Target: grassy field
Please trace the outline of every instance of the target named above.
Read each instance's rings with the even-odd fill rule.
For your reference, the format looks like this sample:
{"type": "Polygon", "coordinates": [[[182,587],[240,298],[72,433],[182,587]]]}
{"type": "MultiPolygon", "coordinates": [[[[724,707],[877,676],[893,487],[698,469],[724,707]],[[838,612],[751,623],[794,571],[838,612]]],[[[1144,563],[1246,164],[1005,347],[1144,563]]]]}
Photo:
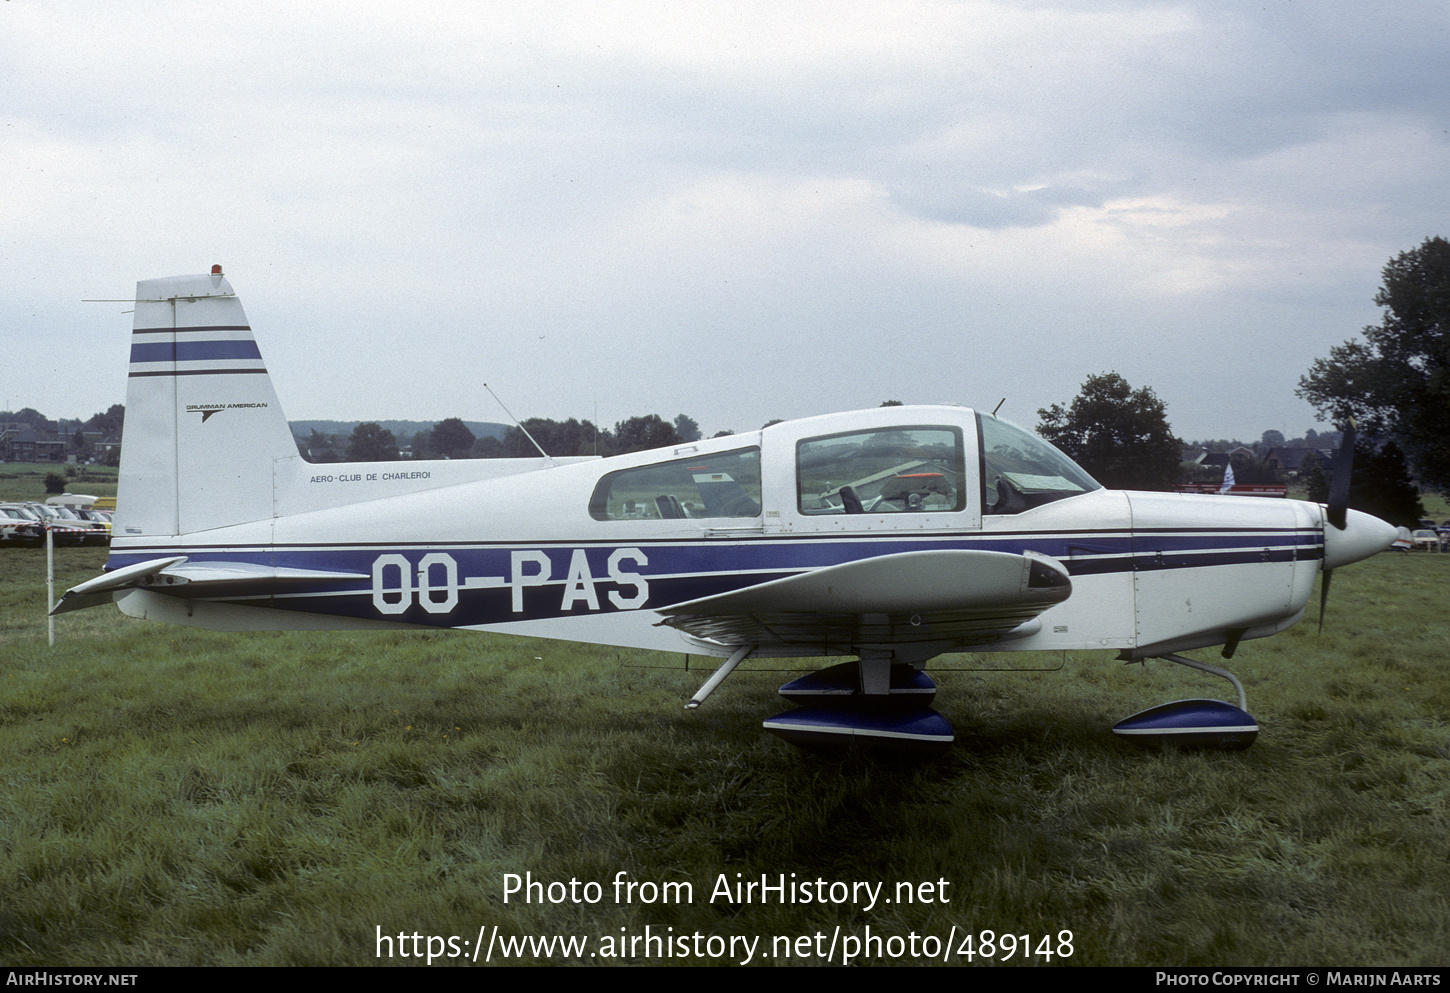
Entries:
{"type": "Polygon", "coordinates": [[[67,491],[102,497],[116,495],[118,470],[114,467],[94,466],[71,466],[37,463],[2,463],[0,467],[0,502],[21,501],[45,501],[48,495],[45,490],[45,476],[55,473],[65,474],[68,468],[72,474],[67,477],[67,491]]]}
{"type": "MultiPolygon", "coordinates": [[[[1020,962],[1079,965],[1446,964],[1450,957],[1450,624],[1444,607],[1450,555],[1386,555],[1338,572],[1324,635],[1308,620],[1280,637],[1244,645],[1233,663],[1263,730],[1254,748],[1236,755],[1141,752],[1109,733],[1114,722],[1154,702],[1227,692],[1226,683],[1163,662],[1123,666],[1105,653],[941,658],[941,670],[1004,664],[1063,667],[1048,673],[938,671],[938,708],[954,723],[958,741],[944,758],[925,764],[805,756],[760,731],[760,721],[786,708],[774,693],[787,674],[738,672],[696,713],[680,707],[706,674],[678,670],[682,658],[461,633],[223,635],[133,621],[106,607],[59,617],[57,647],[45,647],[43,551],[4,549],[0,563],[0,962],[25,964],[360,964],[426,961],[429,935],[440,966],[497,937],[580,935],[585,948],[523,949],[523,961],[816,963],[854,950],[862,963],[1000,961],[1020,962]],[[879,899],[792,903],[715,895],[716,884],[779,879],[884,885],[879,899]],[[689,883],[693,889],[613,889],[617,873],[638,884],[689,883]],[[511,874],[560,887],[507,895],[511,874]]],[[[104,550],[60,549],[58,589],[97,574],[104,550]]]]}

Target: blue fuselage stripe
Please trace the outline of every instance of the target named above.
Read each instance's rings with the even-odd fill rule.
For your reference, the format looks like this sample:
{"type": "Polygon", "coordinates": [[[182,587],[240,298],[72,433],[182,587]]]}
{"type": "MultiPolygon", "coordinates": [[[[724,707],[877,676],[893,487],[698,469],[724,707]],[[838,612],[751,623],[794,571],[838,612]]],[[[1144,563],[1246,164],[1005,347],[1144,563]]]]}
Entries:
{"type": "Polygon", "coordinates": [[[186,554],[192,563],[239,562],[271,567],[353,573],[382,579],[322,580],[281,579],[230,585],[203,583],[166,589],[168,594],[332,614],[444,626],[462,626],[580,615],[624,609],[653,609],[734,590],[809,570],[901,552],[936,550],[1036,551],[1057,558],[1074,577],[1271,562],[1313,561],[1323,557],[1322,533],[1316,529],[1226,533],[1178,532],[942,535],[909,539],[767,538],[735,542],[630,541],[555,543],[490,543],[283,545],[269,547],[165,546],[113,548],[108,568],[113,569],[169,554],[186,554]],[[377,602],[397,603],[402,595],[400,560],[406,561],[412,604],[405,612],[379,612],[377,602]],[[436,608],[449,594],[442,591],[448,567],[457,570],[450,583],[458,602],[446,610],[427,610],[426,599],[436,608]],[[427,576],[419,574],[426,556],[432,556],[427,576]],[[548,560],[547,579],[542,579],[542,560],[548,560]]]}

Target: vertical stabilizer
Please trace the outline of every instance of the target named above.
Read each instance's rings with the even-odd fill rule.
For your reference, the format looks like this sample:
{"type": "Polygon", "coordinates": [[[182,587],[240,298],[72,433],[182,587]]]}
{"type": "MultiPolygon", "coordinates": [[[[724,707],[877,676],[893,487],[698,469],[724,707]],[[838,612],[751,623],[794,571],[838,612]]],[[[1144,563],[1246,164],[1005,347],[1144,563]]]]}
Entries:
{"type": "Polygon", "coordinates": [[[179,535],[273,517],[274,476],[281,462],[299,462],[298,452],[242,308],[219,266],[209,274],[165,278],[138,282],[130,361],[115,533],[122,537],[179,535]]]}

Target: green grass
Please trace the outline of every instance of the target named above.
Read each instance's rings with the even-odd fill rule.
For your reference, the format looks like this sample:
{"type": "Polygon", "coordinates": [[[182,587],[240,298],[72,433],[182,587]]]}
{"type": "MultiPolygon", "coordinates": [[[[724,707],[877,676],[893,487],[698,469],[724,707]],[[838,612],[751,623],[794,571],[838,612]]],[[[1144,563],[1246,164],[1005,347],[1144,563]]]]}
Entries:
{"type": "MultiPolygon", "coordinates": [[[[1064,665],[1058,673],[938,672],[938,707],[954,724],[958,741],[943,759],[919,764],[803,755],[760,731],[760,721],[786,708],[774,693],[787,674],[737,671],[698,712],[680,709],[706,673],[636,667],[679,664],[680,657],[461,633],[220,634],[132,621],[104,607],[59,617],[57,647],[45,646],[43,551],[0,549],[0,962],[25,964],[373,964],[378,932],[475,937],[481,925],[508,935],[711,935],[762,938],[757,962],[776,936],[917,937],[989,930],[1039,939],[1071,930],[1074,965],[1444,965],[1450,944],[1450,628],[1443,606],[1450,556],[1387,554],[1338,572],[1323,637],[1310,619],[1280,636],[1243,645],[1233,663],[1263,729],[1254,748],[1234,755],[1138,751],[1108,731],[1117,720],[1164,699],[1225,693],[1226,683],[1162,662],[1125,666],[1104,653],[944,657],[940,667],[1064,665]],[[945,902],[864,906],[710,901],[712,884],[738,877],[810,880],[945,884],[945,902]],[[603,884],[599,904],[503,901],[507,873],[603,884]],[[692,883],[690,904],[615,902],[611,882],[621,870],[636,881],[692,883]]],[[[59,549],[57,589],[97,574],[104,550],[59,549]]],[[[861,961],[911,961],[883,950],[861,961]]]]}
{"type": "Polygon", "coordinates": [[[1450,520],[1450,500],[1441,494],[1426,491],[1421,493],[1421,500],[1427,517],[1439,522],[1450,520]]]}
{"type": "Polygon", "coordinates": [[[44,502],[50,494],[46,493],[44,482],[47,475],[55,473],[65,474],[68,467],[74,474],[67,477],[67,491],[84,493],[99,497],[116,496],[118,470],[114,467],[94,466],[71,466],[49,463],[0,463],[0,502],[33,501],[44,502]]]}

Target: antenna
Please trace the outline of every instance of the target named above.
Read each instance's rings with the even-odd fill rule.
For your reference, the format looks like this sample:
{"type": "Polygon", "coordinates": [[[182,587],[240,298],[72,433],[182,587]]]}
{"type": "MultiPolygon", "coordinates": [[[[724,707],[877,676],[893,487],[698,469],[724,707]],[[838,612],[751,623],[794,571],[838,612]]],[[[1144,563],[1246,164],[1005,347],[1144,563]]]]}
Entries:
{"type": "Polygon", "coordinates": [[[485,388],[520,430],[539,451],[544,458],[552,464],[558,464],[539,444],[504,404],[494,391],[484,382],[485,388]]]}
{"type": "Polygon", "coordinates": [[[991,416],[996,417],[997,412],[1005,401],[1005,397],[998,401],[999,402],[993,410],[991,416]]]}

